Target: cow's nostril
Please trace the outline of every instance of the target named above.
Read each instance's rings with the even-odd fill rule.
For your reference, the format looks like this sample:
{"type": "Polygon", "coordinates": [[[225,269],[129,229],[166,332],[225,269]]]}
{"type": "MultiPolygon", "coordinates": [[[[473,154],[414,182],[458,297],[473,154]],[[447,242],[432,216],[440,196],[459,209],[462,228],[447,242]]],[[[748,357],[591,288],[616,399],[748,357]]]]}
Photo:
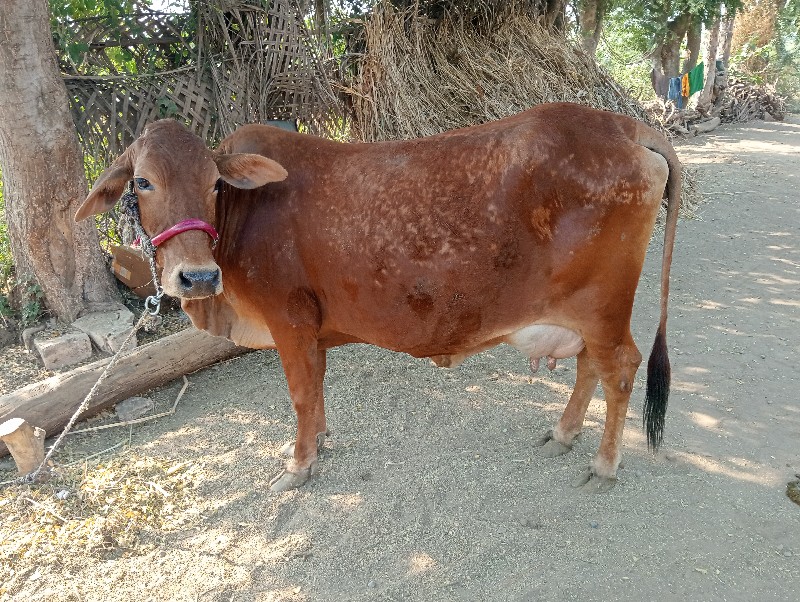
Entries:
{"type": "Polygon", "coordinates": [[[179,277],[181,286],[185,289],[191,289],[193,284],[192,280],[188,277],[190,273],[179,272],[179,277]]]}
{"type": "Polygon", "coordinates": [[[187,291],[206,291],[210,289],[214,290],[218,288],[221,276],[219,269],[213,270],[180,271],[179,276],[180,286],[187,291]]]}

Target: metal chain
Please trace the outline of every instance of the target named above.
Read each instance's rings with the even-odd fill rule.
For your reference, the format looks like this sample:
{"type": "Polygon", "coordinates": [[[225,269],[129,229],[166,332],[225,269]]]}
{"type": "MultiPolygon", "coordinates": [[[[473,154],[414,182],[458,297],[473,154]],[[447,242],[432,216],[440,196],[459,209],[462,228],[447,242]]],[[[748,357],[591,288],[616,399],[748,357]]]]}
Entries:
{"type": "Polygon", "coordinates": [[[149,236],[142,227],[137,194],[136,196],[131,180],[126,191],[122,196],[120,200],[121,209],[123,214],[139,239],[142,250],[148,259],[153,283],[157,294],[145,298],[145,311],[151,315],[158,315],[160,308],[160,303],[165,291],[158,281],[157,270],[155,260],[156,249],[149,236]]]}

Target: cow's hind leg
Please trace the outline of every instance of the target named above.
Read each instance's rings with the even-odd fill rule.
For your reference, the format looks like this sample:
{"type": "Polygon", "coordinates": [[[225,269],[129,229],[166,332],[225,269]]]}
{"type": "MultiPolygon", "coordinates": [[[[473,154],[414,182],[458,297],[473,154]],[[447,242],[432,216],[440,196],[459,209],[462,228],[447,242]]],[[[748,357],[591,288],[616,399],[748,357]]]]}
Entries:
{"type": "Polygon", "coordinates": [[[304,484],[317,471],[318,449],[322,444],[327,433],[324,412],[323,383],[326,365],[326,354],[324,350],[318,350],[315,340],[307,345],[300,345],[298,341],[294,341],[287,347],[278,347],[297,419],[297,434],[292,451],[293,458],[288,461],[285,469],[270,482],[270,489],[276,493],[296,488],[304,484]]]}
{"type": "Polygon", "coordinates": [[[629,332],[623,342],[615,347],[591,348],[587,341],[587,347],[599,370],[607,408],[605,427],[598,452],[591,465],[584,474],[575,481],[574,485],[590,492],[602,492],[610,490],[616,483],[616,474],[621,458],[621,446],[627,411],[635,375],[642,358],[629,332]]]}
{"type": "Polygon", "coordinates": [[[599,378],[597,371],[585,348],[577,355],[576,383],[568,403],[562,416],[554,428],[548,431],[536,442],[541,448],[541,455],[550,458],[565,454],[570,451],[576,438],[580,434],[588,406],[596,388],[599,378]]]}

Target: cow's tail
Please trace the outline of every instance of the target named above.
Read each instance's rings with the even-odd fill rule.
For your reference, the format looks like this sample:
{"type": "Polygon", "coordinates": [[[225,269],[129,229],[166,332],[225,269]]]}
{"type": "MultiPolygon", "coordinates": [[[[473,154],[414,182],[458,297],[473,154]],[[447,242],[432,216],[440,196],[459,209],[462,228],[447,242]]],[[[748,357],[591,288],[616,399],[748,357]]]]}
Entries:
{"type": "Polygon", "coordinates": [[[680,162],[671,144],[659,133],[643,124],[638,124],[638,143],[663,156],[669,165],[669,174],[667,184],[667,204],[660,285],[660,319],[655,339],[648,362],[646,394],[644,405],[643,421],[649,448],[656,452],[662,442],[670,385],[671,370],[668,354],[666,331],[670,271],[681,197],[682,170],[680,162]]]}

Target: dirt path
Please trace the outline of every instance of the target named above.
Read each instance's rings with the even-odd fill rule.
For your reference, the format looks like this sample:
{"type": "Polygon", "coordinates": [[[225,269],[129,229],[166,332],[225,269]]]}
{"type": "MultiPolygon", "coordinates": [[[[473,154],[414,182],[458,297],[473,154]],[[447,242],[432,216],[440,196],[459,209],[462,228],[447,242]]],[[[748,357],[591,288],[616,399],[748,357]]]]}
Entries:
{"type": "MultiPolygon", "coordinates": [[[[293,417],[280,365],[274,352],[255,353],[190,377],[192,383],[175,416],[124,433],[109,431],[73,438],[68,453],[78,458],[130,439],[126,458],[158,458],[189,474],[198,509],[162,531],[142,531],[136,542],[102,554],[77,547],[70,553],[55,551],[52,563],[29,567],[19,558],[0,600],[400,601],[673,600],[796,600],[800,589],[800,508],[785,496],[786,483],[800,470],[800,381],[795,361],[800,353],[800,120],[722,128],[679,147],[683,161],[700,169],[701,188],[708,198],[697,220],[680,223],[674,263],[669,331],[674,380],[663,450],[653,459],[641,434],[642,369],[632,399],[619,484],[608,495],[580,495],[569,486],[597,449],[605,412],[600,397],[591,402],[585,433],[571,453],[556,459],[542,459],[530,443],[559,418],[574,378],[575,362],[562,362],[554,373],[530,378],[524,358],[502,347],[470,359],[457,371],[436,370],[426,362],[362,345],[331,351],[325,393],[333,437],[325,450],[320,478],[300,491],[271,496],[265,484],[282,464],[278,448],[293,435],[293,417]]],[[[655,241],[648,258],[634,313],[634,336],[646,356],[655,333],[661,244],[655,241]]],[[[154,395],[161,405],[172,403],[178,383],[154,395]]]]}

